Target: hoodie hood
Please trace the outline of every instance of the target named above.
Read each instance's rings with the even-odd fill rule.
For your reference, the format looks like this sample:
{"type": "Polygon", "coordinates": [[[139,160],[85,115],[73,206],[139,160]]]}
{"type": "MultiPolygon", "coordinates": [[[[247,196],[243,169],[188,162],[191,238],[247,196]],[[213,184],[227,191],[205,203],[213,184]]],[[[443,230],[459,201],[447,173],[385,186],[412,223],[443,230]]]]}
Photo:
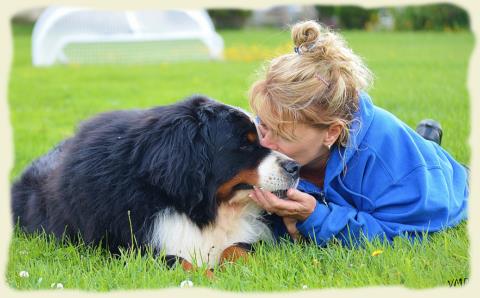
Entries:
{"type": "Polygon", "coordinates": [[[361,91],[359,95],[359,110],[355,113],[349,133],[349,140],[346,148],[336,146],[332,147],[332,151],[327,166],[325,176],[324,185],[329,185],[333,178],[337,176],[345,169],[346,165],[358,149],[364,138],[371,124],[375,114],[375,110],[371,99],[366,92],[361,91]]]}

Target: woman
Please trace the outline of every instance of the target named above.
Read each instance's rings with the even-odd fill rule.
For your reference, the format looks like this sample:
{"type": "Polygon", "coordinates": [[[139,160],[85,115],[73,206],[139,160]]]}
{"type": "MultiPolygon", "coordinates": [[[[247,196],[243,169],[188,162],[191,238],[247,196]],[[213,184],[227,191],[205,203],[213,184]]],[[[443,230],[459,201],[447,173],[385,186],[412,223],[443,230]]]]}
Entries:
{"type": "Polygon", "coordinates": [[[277,197],[271,193],[255,188],[250,197],[269,212],[278,215],[272,217],[274,231],[278,237],[288,233],[295,239],[302,236],[322,246],[334,237],[346,244],[356,243],[365,237],[370,240],[376,237],[390,240],[399,235],[415,236],[453,226],[467,217],[467,170],[437,144],[423,138],[392,114],[374,105],[365,91],[373,81],[371,73],[358,56],[354,54],[339,35],[324,28],[314,21],[297,23],[292,29],[292,38],[295,45],[295,51],[272,60],[266,71],[264,78],[254,83],[249,94],[250,107],[257,116],[261,145],[281,152],[294,159],[302,166],[298,188],[288,190],[286,200],[277,197]]]}

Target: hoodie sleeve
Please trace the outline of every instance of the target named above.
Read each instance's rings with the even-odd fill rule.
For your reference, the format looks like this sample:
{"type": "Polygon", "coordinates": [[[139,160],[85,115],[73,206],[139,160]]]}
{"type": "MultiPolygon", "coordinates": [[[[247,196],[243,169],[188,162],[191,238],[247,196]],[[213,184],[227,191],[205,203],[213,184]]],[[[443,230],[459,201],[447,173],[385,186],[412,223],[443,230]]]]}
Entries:
{"type": "Polygon", "coordinates": [[[308,238],[313,240],[318,246],[323,246],[334,237],[340,240],[345,244],[350,244],[354,240],[358,239],[361,234],[368,230],[370,235],[381,235],[383,231],[382,227],[379,221],[370,214],[357,210],[350,206],[340,206],[329,202],[327,206],[318,202],[313,213],[304,221],[297,222],[297,228],[301,234],[308,238]]]}
{"type": "Polygon", "coordinates": [[[356,243],[363,237],[372,240],[377,237],[391,241],[395,236],[427,232],[433,232],[457,223],[466,217],[466,195],[460,190],[452,193],[453,188],[448,179],[442,179],[443,175],[440,169],[428,169],[424,167],[419,167],[395,183],[385,186],[382,191],[373,198],[374,208],[363,210],[347,204],[342,206],[331,202],[327,205],[318,202],[314,211],[305,221],[297,223],[297,228],[302,235],[313,240],[320,246],[324,245],[334,237],[346,245],[356,243]]]}

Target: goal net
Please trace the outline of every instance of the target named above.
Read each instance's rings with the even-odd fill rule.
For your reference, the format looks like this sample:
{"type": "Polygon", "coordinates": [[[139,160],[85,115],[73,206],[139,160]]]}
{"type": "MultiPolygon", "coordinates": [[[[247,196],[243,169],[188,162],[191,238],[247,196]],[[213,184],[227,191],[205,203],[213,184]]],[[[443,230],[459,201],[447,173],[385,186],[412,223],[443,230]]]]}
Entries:
{"type": "Polygon", "coordinates": [[[180,10],[150,11],[118,11],[96,10],[83,8],[49,7],[44,11],[35,24],[32,37],[32,61],[35,66],[48,66],[56,63],[73,64],[157,63],[167,61],[221,59],[223,51],[223,40],[215,31],[212,21],[206,11],[180,10]]]}

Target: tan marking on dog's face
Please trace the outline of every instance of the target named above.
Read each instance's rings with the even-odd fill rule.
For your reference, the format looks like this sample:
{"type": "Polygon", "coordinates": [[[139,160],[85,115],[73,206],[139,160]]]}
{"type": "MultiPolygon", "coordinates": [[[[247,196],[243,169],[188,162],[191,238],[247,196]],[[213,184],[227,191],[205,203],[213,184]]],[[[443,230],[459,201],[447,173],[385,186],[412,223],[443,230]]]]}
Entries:
{"type": "Polygon", "coordinates": [[[258,173],[256,169],[248,169],[240,172],[235,176],[231,179],[220,186],[217,191],[217,200],[220,202],[224,202],[230,200],[234,193],[233,188],[237,185],[243,183],[253,185],[258,185],[259,177],[258,173]]]}
{"type": "Polygon", "coordinates": [[[252,131],[253,132],[248,132],[246,136],[248,141],[253,144],[253,143],[257,142],[258,138],[258,137],[257,133],[252,131]]]}

